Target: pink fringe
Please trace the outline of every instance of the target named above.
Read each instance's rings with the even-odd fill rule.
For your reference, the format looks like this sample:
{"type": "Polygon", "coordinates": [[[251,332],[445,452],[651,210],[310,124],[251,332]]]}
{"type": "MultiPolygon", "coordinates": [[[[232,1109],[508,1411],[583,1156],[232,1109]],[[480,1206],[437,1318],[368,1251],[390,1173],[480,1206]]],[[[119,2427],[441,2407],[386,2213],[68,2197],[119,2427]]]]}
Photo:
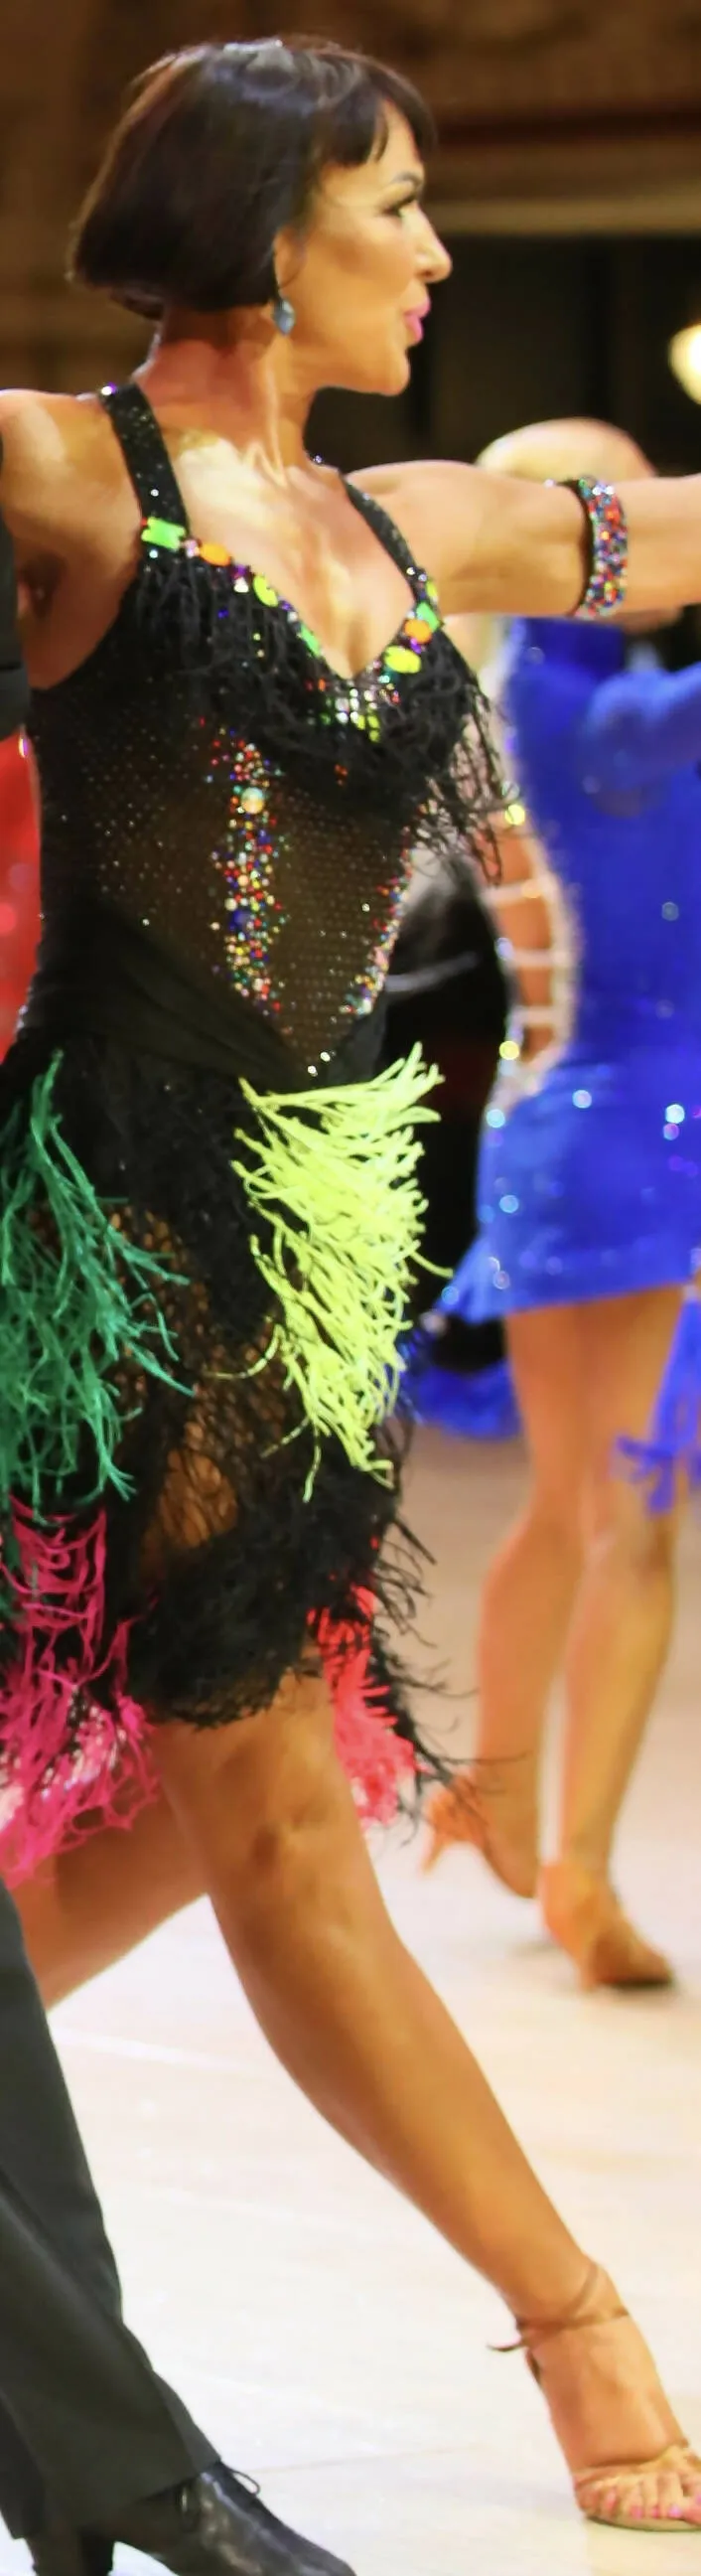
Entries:
{"type": "MultiPolygon", "coordinates": [[[[16,1563],[0,1565],[3,1582],[11,1593],[18,1652],[0,1690],[0,1871],[12,1884],[73,1840],[88,1813],[101,1825],[129,1827],[139,1806],[154,1797],[156,1784],[148,1751],[149,1722],[126,1688],[129,1625],[122,1623],[105,1654],[101,1652],[105,1607],[106,1525],[103,1511],[88,1528],[76,1531],[63,1522],[43,1531],[23,1504],[12,1504],[16,1563]],[[76,1641],[65,1665],[59,1659],[60,1641],[71,1631],[76,1641]]],[[[398,1812],[401,1788],[416,1774],[413,1748],[396,1735],[385,1689],[368,1680],[375,1601],[368,1591],[358,1591],[356,1620],[338,1623],[326,1612],[314,1625],[334,1708],[336,1745],[363,1823],[391,1823],[398,1812]]]]}
{"type": "Polygon", "coordinates": [[[368,1681],[372,1630],[376,1607],[374,1596],[365,1590],[356,1593],[358,1623],[335,1621],[325,1612],[314,1626],[334,1709],[336,1749],[351,1784],[362,1823],[391,1824],[399,1811],[401,1786],[416,1776],[416,1760],[412,1747],[395,1733],[384,1685],[368,1681]]]}
{"type": "Polygon", "coordinates": [[[87,1528],[76,1532],[63,1522],[43,1531],[23,1505],[12,1504],[17,1563],[2,1566],[2,1580],[13,1596],[19,1654],[0,1688],[0,1746],[4,1792],[0,1814],[0,1868],[11,1882],[31,1873],[40,1862],[71,1841],[84,1813],[98,1810],[100,1823],[130,1825],[136,1806],[154,1795],[155,1783],[148,1759],[146,1717],[126,1691],[128,1628],[124,1622],[100,1661],[105,1602],[106,1533],[104,1512],[87,1528]],[[78,1643],[65,1666],[58,1661],[60,1639],[75,1630],[78,1643]],[[118,1795],[124,1784],[124,1756],[135,1793],[125,1814],[118,1795]],[[84,1695],[86,1707],[72,1727],[77,1696],[84,1695]]]}

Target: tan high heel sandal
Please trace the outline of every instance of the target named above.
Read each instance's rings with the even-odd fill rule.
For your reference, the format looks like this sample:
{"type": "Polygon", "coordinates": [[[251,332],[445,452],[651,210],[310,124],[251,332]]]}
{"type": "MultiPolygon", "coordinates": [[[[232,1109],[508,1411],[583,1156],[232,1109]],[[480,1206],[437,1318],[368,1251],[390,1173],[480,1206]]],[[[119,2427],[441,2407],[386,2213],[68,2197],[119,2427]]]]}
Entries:
{"type": "Polygon", "coordinates": [[[553,1939],[574,1960],[584,1989],[602,1986],[644,1990],[673,1985],[675,1975],[668,1960],[639,1934],[624,1912],[610,1884],[574,1861],[553,1862],[540,1870],[539,1889],[544,1922],[553,1939]]]}
{"type": "MultiPolygon", "coordinates": [[[[701,2532],[701,2460],[680,2434],[652,2458],[635,2462],[604,2463],[595,2468],[578,2470],[568,2461],[576,2501],[583,2516],[593,2522],[636,2532],[701,2532]],[[665,2510],[655,2508],[647,2489],[650,2482],[661,2485],[665,2494],[665,2510]],[[680,2501],[670,2502],[669,2486],[677,2481],[680,2501]],[[696,2509],[693,2519],[687,2510],[691,2503],[696,2509]],[[689,2477],[694,2491],[689,2493],[689,2477]]],[[[536,2326],[523,2326],[514,2343],[494,2348],[502,2352],[524,2351],[529,2369],[549,2404],[544,2370],[538,2357],[540,2348],[571,2332],[604,2331],[624,2321],[638,2335],[628,2311],[620,2302],[606,2315],[587,2312],[602,2283],[608,2288],[606,2276],[593,2264],[585,2286],[572,2310],[559,2319],[539,2321],[536,2326]]],[[[640,2336],[641,2357],[649,2364],[650,2357],[640,2336]]]]}
{"type": "Polygon", "coordinates": [[[481,1777],[476,1778],[474,1768],[458,1773],[449,1786],[436,1790],[427,1802],[426,1819],[432,1837],[422,1864],[425,1872],[432,1870],[450,1846],[461,1842],[477,1850],[495,1875],[510,1891],[526,1899],[536,1894],[538,1878],[537,1819],[534,1804],[532,1818],[528,1809],[529,1831],[521,1842],[511,1834],[499,1809],[501,1795],[506,1799],[513,1786],[511,1777],[506,1790],[502,1766],[485,1761],[474,1766],[481,1777]]]}

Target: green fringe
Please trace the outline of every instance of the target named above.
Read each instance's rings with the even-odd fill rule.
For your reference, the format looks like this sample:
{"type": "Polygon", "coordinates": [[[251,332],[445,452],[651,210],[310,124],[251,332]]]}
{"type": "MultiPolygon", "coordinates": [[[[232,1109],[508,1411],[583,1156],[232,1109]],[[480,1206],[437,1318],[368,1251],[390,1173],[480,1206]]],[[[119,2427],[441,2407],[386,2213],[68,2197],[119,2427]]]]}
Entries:
{"type": "Polygon", "coordinates": [[[272,1227],[272,1248],[266,1252],[255,1234],[251,1248],[279,1316],[259,1368],[281,1359],[287,1384],[296,1386],[315,1443],[306,1492],[311,1491],[323,1438],[336,1435],[353,1465],[384,1479],[392,1475],[391,1465],[377,1454],[376,1428],[395,1403],[402,1369],[396,1348],[406,1317],[407,1294],[419,1260],[425,1204],[415,1178],[420,1149],[415,1126],[438,1117],[424,1100],[439,1078],[415,1046],[408,1058],[368,1081],[301,1094],[258,1094],[245,1080],[241,1087],[256,1116],[256,1134],[236,1136],[250,1159],[234,1163],[253,1212],[272,1227]]]}
{"type": "Polygon", "coordinates": [[[115,1459],[126,1426],[110,1373],[127,1355],[133,1368],[175,1386],[169,1363],[178,1357],[153,1293],[159,1283],[175,1275],[157,1258],[129,1241],[114,1225],[115,1207],[103,1206],[65,1140],[52,1102],[59,1057],[46,1073],[34,1083],[28,1124],[24,1103],[13,1110],[0,1139],[0,1495],[19,1494],[39,1515],[48,1490],[55,1505],[82,1462],[86,1432],[94,1446],[95,1482],[80,1500],[89,1503],[109,1484],[124,1496],[131,1490],[115,1459]]]}

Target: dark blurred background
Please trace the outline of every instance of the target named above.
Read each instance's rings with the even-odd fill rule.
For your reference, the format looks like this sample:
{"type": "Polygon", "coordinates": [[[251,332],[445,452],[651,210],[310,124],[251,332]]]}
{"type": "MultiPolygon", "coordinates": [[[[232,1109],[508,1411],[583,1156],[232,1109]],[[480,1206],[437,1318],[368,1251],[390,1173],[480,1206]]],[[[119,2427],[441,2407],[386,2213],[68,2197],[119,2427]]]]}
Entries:
{"type": "MultiPolygon", "coordinates": [[[[119,313],[62,283],[67,229],[129,79],[147,62],[181,44],[213,37],[262,37],[298,26],[382,53],[412,75],[432,101],[440,132],[431,185],[432,211],[454,254],[453,278],[439,296],[402,404],[325,397],[312,427],[317,445],[342,466],[423,451],[472,459],[488,439],[533,417],[591,411],[624,425],[667,472],[689,471],[701,464],[701,413],[671,371],[668,346],[674,333],[701,320],[701,0],[422,0],[229,0],[3,0],[0,72],[0,364],[2,379],[74,390],[127,372],[144,348],[143,334],[119,313]]],[[[437,1260],[455,1261],[471,1233],[474,1136],[502,1031],[503,991],[488,930],[467,897],[446,919],[441,955],[473,961],[429,994],[398,997],[392,1008],[392,1045],[420,1035],[445,1072],[442,1125],[428,1143],[429,1249],[437,1260]]],[[[700,612],[692,611],[673,633],[670,651],[677,661],[701,654],[700,612]]],[[[417,965],[415,930],[408,930],[396,963],[403,973],[417,965]]]]}
{"type": "Polygon", "coordinates": [[[147,61],[180,44],[215,37],[254,38],[296,26],[371,47],[404,67],[426,91],[436,112],[440,136],[432,173],[432,209],[454,252],[454,278],[441,296],[405,402],[400,406],[331,399],[323,407],[325,443],[343,462],[422,447],[470,457],[497,432],[544,411],[592,409],[622,420],[668,470],[693,465],[698,447],[696,411],[670,374],[666,348],[672,332],[701,314],[701,0],[420,0],[227,0],[13,0],[3,0],[0,72],[0,346],[4,379],[76,388],[128,364],[143,344],[132,325],[86,294],[69,294],[62,283],[66,231],[129,80],[147,61]]]}

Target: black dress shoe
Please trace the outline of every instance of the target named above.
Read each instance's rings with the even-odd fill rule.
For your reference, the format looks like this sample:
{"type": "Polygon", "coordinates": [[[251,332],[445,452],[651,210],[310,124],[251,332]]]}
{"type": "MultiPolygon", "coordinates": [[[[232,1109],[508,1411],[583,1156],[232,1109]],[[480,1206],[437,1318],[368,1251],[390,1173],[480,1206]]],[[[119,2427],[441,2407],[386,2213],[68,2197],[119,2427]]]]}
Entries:
{"type": "Polygon", "coordinates": [[[299,2536],[275,2517],[263,2503],[254,2482],[247,2482],[220,2462],[188,2482],[134,2504],[118,2517],[118,2526],[111,2537],[164,2564],[176,2576],[352,2576],[352,2571],[328,2552],[299,2536]]]}

